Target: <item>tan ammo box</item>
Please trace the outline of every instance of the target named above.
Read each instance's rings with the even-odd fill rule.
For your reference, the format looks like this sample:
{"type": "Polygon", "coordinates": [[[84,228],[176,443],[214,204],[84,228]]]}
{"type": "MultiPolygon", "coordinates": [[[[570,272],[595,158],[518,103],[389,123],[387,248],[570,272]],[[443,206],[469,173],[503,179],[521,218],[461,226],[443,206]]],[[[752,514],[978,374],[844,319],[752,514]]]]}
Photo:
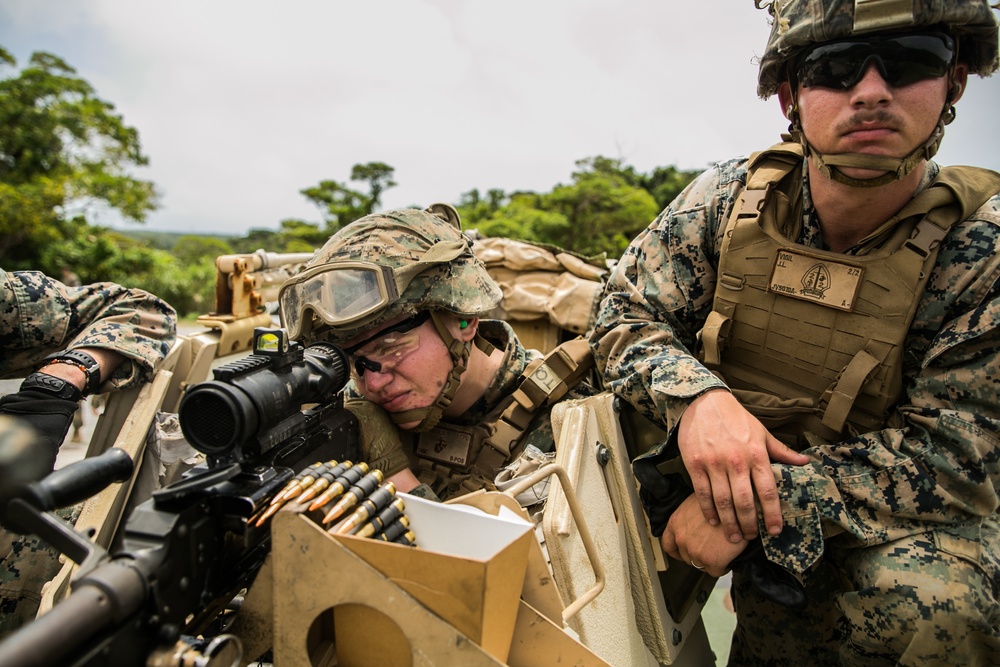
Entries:
{"type": "Polygon", "coordinates": [[[490,506],[489,497],[484,501],[484,511],[461,505],[430,503],[402,494],[419,548],[347,536],[333,537],[307,517],[287,510],[274,516],[272,559],[266,570],[273,593],[274,619],[273,632],[274,662],[278,667],[293,665],[368,667],[423,665],[462,665],[466,667],[546,667],[552,664],[603,667],[607,664],[570,636],[551,618],[561,606],[549,576],[541,574],[537,560],[541,555],[530,523],[504,516],[504,509],[490,506]],[[489,514],[496,509],[502,517],[489,514]]]}
{"type": "MultiPolygon", "coordinates": [[[[418,548],[400,546],[371,539],[340,536],[334,538],[432,611],[501,662],[506,662],[513,635],[530,540],[534,539],[531,525],[516,517],[502,519],[468,507],[431,502],[405,494],[398,494],[404,501],[411,529],[417,537],[418,548]]],[[[371,632],[366,625],[366,614],[351,613],[335,613],[335,629],[339,655],[342,659],[368,647],[371,632]],[[351,637],[365,638],[352,648],[345,640],[351,637]]],[[[380,651],[386,649],[384,642],[379,642],[380,651]]]]}

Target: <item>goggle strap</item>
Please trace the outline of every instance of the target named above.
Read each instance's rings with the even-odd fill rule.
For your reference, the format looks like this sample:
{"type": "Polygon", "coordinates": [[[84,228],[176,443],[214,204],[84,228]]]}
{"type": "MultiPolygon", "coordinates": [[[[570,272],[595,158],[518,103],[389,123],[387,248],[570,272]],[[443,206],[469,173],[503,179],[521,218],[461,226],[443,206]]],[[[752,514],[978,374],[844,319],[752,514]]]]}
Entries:
{"type": "Polygon", "coordinates": [[[414,421],[419,418],[420,422],[413,430],[417,432],[423,432],[434,428],[443,416],[443,412],[450,406],[460,385],[460,378],[467,368],[472,346],[471,342],[465,342],[453,337],[437,311],[431,311],[431,319],[438,333],[447,347],[454,364],[444,387],[432,406],[392,414],[393,421],[400,424],[414,421]]]}

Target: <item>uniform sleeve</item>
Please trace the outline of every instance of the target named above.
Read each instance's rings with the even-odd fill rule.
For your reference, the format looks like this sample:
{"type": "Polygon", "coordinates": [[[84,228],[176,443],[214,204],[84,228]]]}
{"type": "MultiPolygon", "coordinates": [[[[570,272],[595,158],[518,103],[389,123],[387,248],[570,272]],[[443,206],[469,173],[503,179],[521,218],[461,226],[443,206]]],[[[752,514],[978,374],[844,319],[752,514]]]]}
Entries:
{"type": "Polygon", "coordinates": [[[697,334],[711,309],[715,282],[720,228],[741,186],[742,163],[722,165],[701,175],[645,230],[629,246],[609,277],[591,343],[597,365],[608,387],[655,422],[672,429],[688,402],[707,390],[726,386],[693,356],[697,334]]]}
{"type": "Polygon", "coordinates": [[[0,349],[4,350],[0,374],[10,376],[32,370],[49,354],[66,349],[89,347],[113,350],[127,358],[100,391],[125,388],[150,380],[155,367],[167,354],[176,337],[176,312],[166,302],[142,290],[130,289],[107,282],[72,288],[37,271],[0,272],[0,349]]]}
{"type": "Polygon", "coordinates": [[[995,513],[1000,505],[1000,232],[1000,197],[994,197],[971,219],[959,224],[946,238],[905,344],[904,379],[907,398],[889,415],[889,428],[806,450],[815,463],[802,467],[774,465],[786,525],[779,536],[762,538],[768,558],[801,576],[822,556],[826,539],[848,547],[876,545],[936,528],[978,541],[979,518],[995,513]]]}
{"type": "Polygon", "coordinates": [[[369,464],[370,468],[381,470],[386,478],[407,469],[410,464],[402,440],[403,436],[399,428],[395,425],[387,412],[375,404],[363,398],[348,398],[343,406],[358,417],[361,443],[361,459],[369,464]]]}

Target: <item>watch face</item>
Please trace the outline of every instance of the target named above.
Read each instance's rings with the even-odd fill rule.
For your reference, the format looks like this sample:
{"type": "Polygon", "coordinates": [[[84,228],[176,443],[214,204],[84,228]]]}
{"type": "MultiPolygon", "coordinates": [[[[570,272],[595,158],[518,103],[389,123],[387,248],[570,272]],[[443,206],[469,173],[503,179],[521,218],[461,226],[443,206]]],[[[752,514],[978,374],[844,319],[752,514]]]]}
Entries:
{"type": "Polygon", "coordinates": [[[61,378],[39,372],[35,372],[30,375],[22,382],[21,389],[31,389],[43,391],[59,398],[78,401],[82,399],[82,392],[75,386],[61,378]]]}

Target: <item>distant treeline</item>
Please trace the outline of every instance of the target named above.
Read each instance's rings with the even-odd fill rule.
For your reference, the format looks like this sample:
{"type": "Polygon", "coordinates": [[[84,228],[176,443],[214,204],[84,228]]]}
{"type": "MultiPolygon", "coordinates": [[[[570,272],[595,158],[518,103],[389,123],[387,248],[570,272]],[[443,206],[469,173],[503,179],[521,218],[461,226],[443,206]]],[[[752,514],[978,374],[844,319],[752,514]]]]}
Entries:
{"type": "MultiPolygon", "coordinates": [[[[271,252],[306,252],[318,248],[342,225],[380,209],[383,192],[396,186],[393,167],[381,161],[355,165],[346,181],[324,180],[299,192],[318,208],[319,220],[284,219],[274,228],[252,228],[245,236],[195,235],[143,230],[139,226],[161,203],[161,194],[153,182],[135,178],[131,171],[148,163],[135,128],[127,126],[112,103],[99,98],[89,83],[57,55],[35,52],[24,68],[0,45],[0,266],[7,270],[34,269],[58,277],[71,270],[84,283],[111,281],[148,290],[169,301],[181,314],[206,313],[214,307],[215,257],[222,254],[249,253],[261,248],[271,252]],[[91,224],[99,212],[110,210],[137,224],[135,229],[115,230],[91,224]]],[[[555,185],[549,192],[470,190],[455,203],[466,229],[476,229],[482,236],[502,236],[557,246],[587,256],[618,257],[630,241],[698,173],[665,166],[643,174],[619,159],[597,156],[578,161],[569,183],[555,185]]]]}

